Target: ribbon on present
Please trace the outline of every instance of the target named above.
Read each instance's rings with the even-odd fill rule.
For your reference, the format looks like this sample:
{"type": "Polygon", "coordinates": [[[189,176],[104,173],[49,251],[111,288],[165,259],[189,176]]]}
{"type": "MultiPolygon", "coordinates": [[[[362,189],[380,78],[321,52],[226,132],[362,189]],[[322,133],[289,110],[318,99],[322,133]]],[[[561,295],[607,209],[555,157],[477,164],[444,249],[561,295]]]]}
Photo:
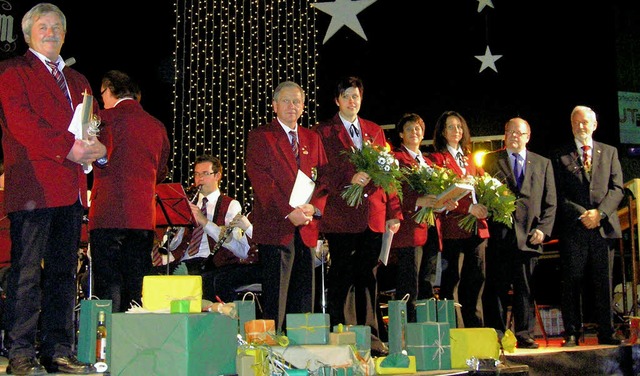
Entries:
{"type": "Polygon", "coordinates": [[[253,344],[279,345],[285,347],[289,345],[289,338],[283,335],[277,335],[275,332],[275,322],[272,320],[252,320],[245,323],[245,328],[247,340],[253,344]],[[251,331],[247,331],[246,323],[252,323],[251,331]],[[272,325],[267,326],[268,322],[273,325],[273,330],[270,331],[272,325]],[[258,327],[262,323],[262,328],[258,327]],[[257,324],[257,327],[253,326],[257,324]]]}
{"type": "Polygon", "coordinates": [[[445,352],[445,347],[442,343],[442,338],[443,334],[439,325],[437,327],[437,337],[431,345],[411,345],[408,347],[415,348],[437,348],[433,355],[432,360],[438,359],[438,369],[442,369],[442,357],[445,352]]]}
{"type": "Polygon", "coordinates": [[[241,350],[245,351],[253,349],[257,351],[262,351],[266,354],[265,361],[255,365],[257,368],[251,367],[255,370],[259,369],[262,370],[266,369],[267,371],[264,375],[280,374],[284,374],[285,370],[294,368],[292,364],[287,361],[283,356],[273,351],[270,346],[251,344],[244,340],[241,335],[238,335],[238,354],[241,350]]]}
{"type": "Polygon", "coordinates": [[[309,317],[312,313],[304,313],[305,319],[305,325],[302,325],[298,327],[290,327],[286,329],[290,331],[293,330],[304,330],[313,333],[315,332],[316,328],[324,329],[328,329],[329,327],[328,325],[310,326],[309,323],[309,317]]]}

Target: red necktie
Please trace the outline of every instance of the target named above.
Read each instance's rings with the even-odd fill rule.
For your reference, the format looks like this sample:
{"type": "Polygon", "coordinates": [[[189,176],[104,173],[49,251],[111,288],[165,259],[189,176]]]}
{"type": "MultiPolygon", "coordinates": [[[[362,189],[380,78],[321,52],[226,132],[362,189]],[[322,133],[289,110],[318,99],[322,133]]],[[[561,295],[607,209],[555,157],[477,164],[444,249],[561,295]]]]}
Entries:
{"type": "MultiPolygon", "coordinates": [[[[187,252],[189,256],[193,256],[197,254],[199,250],[202,240],[204,233],[204,226],[198,226],[193,230],[191,240],[188,247],[187,252]]],[[[201,211],[206,218],[207,215],[207,210],[206,208],[208,199],[205,197],[202,202],[201,211]]]]}
{"type": "Polygon", "coordinates": [[[58,68],[57,64],[53,62],[47,60],[46,62],[48,66],[52,69],[52,74],[57,84],[69,102],[71,104],[72,104],[70,96],[66,86],[65,79],[62,73],[58,68]]]}
{"type": "Polygon", "coordinates": [[[583,152],[583,164],[586,172],[590,173],[591,169],[591,158],[588,152],[591,148],[591,147],[587,145],[583,145],[585,146],[582,146],[583,152]]]}

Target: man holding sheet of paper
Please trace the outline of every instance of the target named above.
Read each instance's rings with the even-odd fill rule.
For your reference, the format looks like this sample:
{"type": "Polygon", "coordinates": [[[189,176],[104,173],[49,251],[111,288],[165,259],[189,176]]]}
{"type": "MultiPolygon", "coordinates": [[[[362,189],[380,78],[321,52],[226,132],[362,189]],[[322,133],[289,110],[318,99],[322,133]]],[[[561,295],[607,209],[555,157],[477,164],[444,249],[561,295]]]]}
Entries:
{"type": "Polygon", "coordinates": [[[328,162],[322,143],[318,134],[297,124],[304,108],[305,93],[299,85],[289,80],[279,84],[274,92],[272,103],[276,117],[269,124],[253,129],[249,134],[247,147],[246,168],[254,192],[253,221],[253,241],[258,244],[261,262],[263,266],[263,319],[275,319],[277,331],[284,330],[286,313],[302,313],[313,312],[314,298],[314,255],[311,248],[316,246],[319,234],[319,223],[326,201],[322,180],[324,167],[328,162]]]}

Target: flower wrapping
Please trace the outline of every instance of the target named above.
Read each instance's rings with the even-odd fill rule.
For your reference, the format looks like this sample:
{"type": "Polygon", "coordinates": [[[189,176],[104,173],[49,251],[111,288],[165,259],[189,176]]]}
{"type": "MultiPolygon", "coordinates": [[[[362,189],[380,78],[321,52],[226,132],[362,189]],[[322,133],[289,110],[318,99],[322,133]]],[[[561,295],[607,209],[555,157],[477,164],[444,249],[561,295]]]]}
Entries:
{"type": "MultiPolygon", "coordinates": [[[[352,147],[351,151],[343,151],[343,153],[347,153],[350,161],[358,172],[365,172],[370,176],[371,181],[374,185],[383,189],[386,193],[390,194],[395,193],[402,200],[401,181],[403,175],[400,169],[398,161],[390,151],[388,144],[384,147],[365,141],[361,150],[356,148],[352,147]]],[[[353,207],[357,207],[362,204],[364,193],[364,187],[357,184],[348,184],[340,195],[345,199],[348,205],[353,207]]]]}
{"type": "MultiPolygon", "coordinates": [[[[427,195],[429,194],[438,195],[447,190],[450,186],[456,182],[457,176],[453,171],[445,167],[433,166],[415,166],[411,167],[406,167],[401,170],[405,179],[412,189],[421,195],[427,195]]],[[[433,207],[421,207],[413,217],[416,223],[425,223],[430,226],[435,226],[435,216],[433,207]]]]}
{"type": "MultiPolygon", "coordinates": [[[[488,218],[504,224],[511,229],[513,225],[513,217],[512,215],[515,210],[515,202],[516,198],[513,192],[504,184],[486,172],[483,176],[471,177],[475,192],[477,202],[487,207],[488,211],[488,218]]],[[[466,231],[475,233],[477,230],[477,218],[471,214],[468,214],[460,220],[458,224],[460,228],[466,231]]]]}

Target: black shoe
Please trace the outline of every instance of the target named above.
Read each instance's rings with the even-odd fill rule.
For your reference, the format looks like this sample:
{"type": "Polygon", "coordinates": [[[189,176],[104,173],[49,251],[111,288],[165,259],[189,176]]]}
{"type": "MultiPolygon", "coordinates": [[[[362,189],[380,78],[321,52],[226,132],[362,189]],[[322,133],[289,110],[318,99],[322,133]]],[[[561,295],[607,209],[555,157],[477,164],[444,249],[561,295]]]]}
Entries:
{"type": "Polygon", "coordinates": [[[35,357],[18,357],[10,359],[6,369],[6,373],[12,375],[46,375],[47,373],[44,367],[39,363],[35,357]]]}
{"type": "Polygon", "coordinates": [[[385,347],[381,349],[371,349],[371,357],[384,357],[389,355],[388,347],[387,349],[385,345],[385,347]]]}
{"type": "Polygon", "coordinates": [[[598,343],[601,345],[621,345],[622,343],[623,342],[619,339],[613,336],[608,336],[606,337],[598,337],[598,343]]]}
{"type": "Polygon", "coordinates": [[[88,363],[84,363],[78,360],[75,356],[57,357],[54,358],[42,356],[41,359],[41,363],[49,373],[85,374],[93,373],[97,372],[94,366],[88,363]]]}
{"type": "Polygon", "coordinates": [[[535,349],[539,348],[539,344],[535,342],[536,341],[531,338],[521,338],[517,340],[517,348],[524,349],[535,349]]]}
{"type": "Polygon", "coordinates": [[[574,347],[579,345],[578,342],[578,341],[575,335],[570,335],[566,337],[565,336],[563,343],[562,342],[562,347],[574,347]]]}

